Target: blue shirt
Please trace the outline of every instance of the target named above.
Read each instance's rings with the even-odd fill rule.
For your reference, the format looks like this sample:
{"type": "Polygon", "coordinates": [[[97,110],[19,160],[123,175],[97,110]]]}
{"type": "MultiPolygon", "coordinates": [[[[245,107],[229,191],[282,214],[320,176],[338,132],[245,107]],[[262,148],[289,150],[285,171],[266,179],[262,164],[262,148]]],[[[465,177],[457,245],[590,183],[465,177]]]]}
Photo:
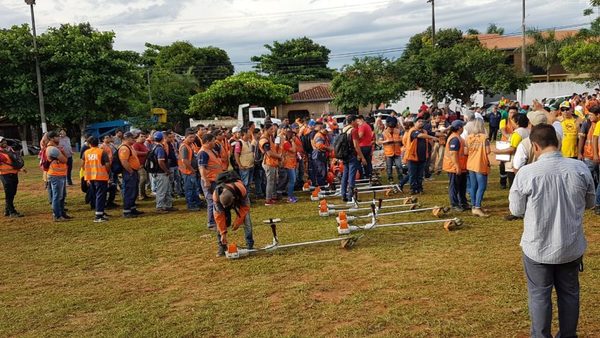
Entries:
{"type": "Polygon", "coordinates": [[[411,137],[411,141],[415,140],[416,138],[417,142],[417,152],[416,150],[418,160],[419,162],[426,161],[427,159],[428,150],[429,146],[427,140],[428,139],[418,138],[417,136],[422,133],[428,134],[430,135],[434,133],[429,132],[424,129],[421,130],[416,130],[412,132],[411,137]]]}
{"type": "Polygon", "coordinates": [[[460,149],[460,142],[459,137],[455,137],[450,141],[449,146],[449,150],[454,151],[459,151],[460,149]]]}
{"type": "Polygon", "coordinates": [[[198,165],[200,166],[204,166],[204,167],[208,166],[209,159],[209,155],[203,150],[202,149],[199,153],[198,158],[198,165]]]}

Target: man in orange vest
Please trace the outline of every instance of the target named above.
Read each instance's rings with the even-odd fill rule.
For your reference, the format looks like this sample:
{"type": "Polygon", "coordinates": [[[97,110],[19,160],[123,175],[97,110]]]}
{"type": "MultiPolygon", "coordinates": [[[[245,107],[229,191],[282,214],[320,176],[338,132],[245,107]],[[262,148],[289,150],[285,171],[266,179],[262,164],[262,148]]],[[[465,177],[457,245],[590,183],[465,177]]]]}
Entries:
{"type": "Polygon", "coordinates": [[[95,217],[94,222],[98,223],[109,221],[105,214],[105,208],[107,191],[108,187],[110,167],[110,160],[108,154],[98,147],[100,141],[95,137],[90,137],[87,141],[90,148],[85,151],[82,158],[83,162],[84,178],[88,186],[91,191],[90,196],[95,199],[95,217]]]}
{"type": "Polygon", "coordinates": [[[130,132],[124,133],[122,142],[118,149],[118,159],[112,159],[115,160],[119,160],[123,168],[122,176],[123,178],[122,190],[123,204],[123,217],[128,218],[133,218],[144,213],[137,210],[136,203],[139,191],[138,189],[139,179],[138,170],[141,166],[136,151],[132,148],[135,141],[134,135],[130,132]]]}
{"type": "Polygon", "coordinates": [[[327,166],[329,153],[333,150],[329,141],[328,132],[325,128],[322,122],[316,122],[315,127],[316,133],[312,140],[313,150],[311,156],[314,172],[314,176],[317,181],[312,183],[322,187],[326,185],[327,166]]]}
{"type": "Polygon", "coordinates": [[[185,137],[179,149],[179,157],[178,161],[179,170],[183,177],[184,187],[184,191],[186,199],[187,207],[189,211],[199,211],[201,202],[199,196],[199,183],[197,177],[197,171],[194,167],[194,162],[197,162],[194,155],[193,148],[194,141],[196,136],[194,130],[188,128],[185,133],[185,137]]]}
{"type": "Polygon", "coordinates": [[[247,249],[253,249],[254,242],[252,231],[252,225],[250,217],[250,202],[247,190],[242,181],[238,180],[232,183],[223,183],[216,187],[211,197],[211,203],[214,207],[214,215],[217,227],[218,252],[216,256],[220,257],[225,255],[227,243],[227,230],[231,225],[234,231],[238,229],[240,225],[244,224],[244,230],[247,249]],[[232,219],[231,210],[233,209],[237,215],[237,219],[232,223],[232,219]]]}
{"type": "Polygon", "coordinates": [[[454,210],[461,212],[470,209],[466,198],[467,180],[467,158],[465,154],[465,140],[460,136],[463,131],[464,123],[460,120],[456,120],[452,122],[449,135],[446,143],[443,164],[443,170],[448,173],[449,181],[449,187],[448,192],[451,205],[454,210]]]}
{"type": "Polygon", "coordinates": [[[15,153],[13,149],[9,147],[5,138],[0,135],[0,180],[2,183],[4,189],[6,206],[4,215],[8,217],[15,218],[22,217],[23,215],[17,212],[14,205],[14,199],[16,195],[19,181],[18,180],[18,172],[20,171],[27,172],[25,168],[18,169],[14,167],[14,163],[8,153],[15,153]]]}
{"type": "Polygon", "coordinates": [[[386,127],[383,133],[383,139],[382,143],[384,154],[386,161],[386,170],[389,184],[392,184],[393,180],[393,166],[396,166],[399,183],[402,179],[402,139],[400,131],[398,127],[398,120],[392,116],[386,117],[386,127]]]}
{"type": "Polygon", "coordinates": [[[213,211],[213,196],[216,186],[216,181],[218,174],[222,172],[222,164],[219,155],[214,150],[216,142],[214,134],[204,134],[202,141],[202,147],[198,155],[198,164],[201,177],[201,183],[207,204],[207,211],[208,229],[212,230],[216,230],[216,224],[213,211]]]}
{"type": "Polygon", "coordinates": [[[58,146],[60,139],[59,133],[51,131],[47,134],[49,141],[46,150],[46,156],[50,164],[48,170],[48,180],[51,192],[52,202],[53,218],[55,222],[63,222],[72,218],[65,211],[66,188],[67,180],[67,172],[68,168],[67,163],[68,159],[63,152],[58,146]]]}
{"type": "Polygon", "coordinates": [[[259,149],[263,156],[263,162],[262,166],[265,172],[266,178],[266,197],[265,206],[270,206],[275,204],[276,196],[276,187],[278,170],[282,157],[280,153],[280,139],[276,138],[277,128],[275,125],[269,123],[265,123],[264,130],[265,130],[259,141],[259,149]]]}
{"type": "Polygon", "coordinates": [[[407,141],[404,160],[408,165],[410,181],[412,194],[418,194],[423,192],[423,185],[422,185],[425,168],[429,154],[429,149],[428,140],[437,141],[436,133],[429,132],[423,128],[426,121],[420,118],[415,122],[415,126],[409,131],[409,135],[407,135],[407,141]]]}

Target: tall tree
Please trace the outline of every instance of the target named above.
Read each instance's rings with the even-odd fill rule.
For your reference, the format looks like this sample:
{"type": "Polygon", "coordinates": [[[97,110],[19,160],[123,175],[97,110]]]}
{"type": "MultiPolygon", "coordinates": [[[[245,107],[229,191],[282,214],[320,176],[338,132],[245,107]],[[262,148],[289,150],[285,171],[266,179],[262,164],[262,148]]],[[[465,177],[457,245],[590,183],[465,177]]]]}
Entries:
{"type": "Polygon", "coordinates": [[[505,63],[505,55],[501,52],[484,48],[476,38],[464,37],[460,31],[455,29],[441,30],[436,36],[436,44],[435,49],[431,44],[430,36],[427,31],[413,36],[402,56],[397,62],[401,70],[413,88],[420,88],[436,103],[446,99],[457,99],[468,105],[471,103],[471,96],[480,90],[493,93],[509,93],[525,88],[529,81],[528,77],[515,71],[512,67],[505,63]]]}
{"type": "Polygon", "coordinates": [[[486,31],[487,34],[494,34],[503,35],[505,31],[504,28],[498,26],[494,23],[490,23],[486,31]]]}
{"type": "Polygon", "coordinates": [[[214,81],[223,79],[233,74],[234,68],[227,53],[223,50],[219,48],[211,46],[205,47],[195,47],[191,43],[184,41],[178,41],[166,46],[162,46],[146,43],[146,50],[142,56],[142,61],[144,65],[161,68],[177,74],[184,74],[191,72],[195,77],[200,88],[204,89],[210,86],[214,81]]]}
{"type": "Polygon", "coordinates": [[[479,35],[480,33],[477,29],[471,28],[469,28],[466,32],[467,35],[479,35]]]}
{"type": "Polygon", "coordinates": [[[400,78],[401,72],[398,71],[396,64],[383,57],[365,57],[363,58],[355,58],[353,64],[344,66],[340,72],[336,74],[332,82],[332,90],[335,94],[334,104],[344,111],[355,111],[362,107],[371,106],[372,109],[380,104],[401,99],[407,89],[406,82],[400,78]]]}
{"type": "Polygon", "coordinates": [[[232,116],[236,113],[239,104],[248,103],[265,107],[268,109],[287,101],[293,89],[286,85],[273,83],[271,80],[254,72],[243,72],[215,82],[205,91],[197,94],[190,98],[190,105],[187,113],[194,116],[204,118],[212,116],[216,116],[227,115],[232,116]]]}
{"type": "Polygon", "coordinates": [[[559,64],[560,60],[558,55],[562,47],[566,45],[567,39],[559,40],[556,37],[555,30],[541,31],[535,29],[527,31],[527,35],[533,39],[533,42],[526,47],[526,51],[529,62],[533,65],[544,69],[546,76],[546,81],[550,81],[550,70],[554,65],[559,64]]]}
{"type": "Polygon", "coordinates": [[[82,131],[88,123],[127,116],[128,108],[128,99],[139,91],[142,80],[135,71],[138,57],[136,53],[113,50],[114,33],[95,30],[89,23],[75,25],[66,24],[56,28],[51,28],[39,38],[43,72],[45,76],[45,90],[47,91],[48,117],[53,124],[63,125],[72,123],[80,126],[82,131]]]}
{"type": "Polygon", "coordinates": [[[289,40],[282,43],[274,41],[272,45],[267,44],[263,46],[270,52],[259,56],[254,56],[250,59],[258,64],[254,68],[260,73],[267,74],[274,82],[284,84],[297,89],[299,81],[332,79],[333,75],[333,71],[328,66],[330,50],[306,37],[289,40]]]}

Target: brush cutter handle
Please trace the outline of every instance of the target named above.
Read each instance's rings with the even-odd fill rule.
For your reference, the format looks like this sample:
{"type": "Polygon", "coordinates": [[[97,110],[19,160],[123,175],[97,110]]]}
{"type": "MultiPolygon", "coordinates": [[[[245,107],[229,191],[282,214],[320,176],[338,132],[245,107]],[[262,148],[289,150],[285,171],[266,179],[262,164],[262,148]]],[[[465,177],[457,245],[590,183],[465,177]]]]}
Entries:
{"type": "Polygon", "coordinates": [[[278,242],[277,232],[276,229],[276,224],[274,223],[272,223],[270,224],[271,228],[273,237],[274,241],[274,242],[278,242]]]}
{"type": "Polygon", "coordinates": [[[383,199],[380,198],[378,201],[378,209],[381,209],[382,207],[383,199]]]}

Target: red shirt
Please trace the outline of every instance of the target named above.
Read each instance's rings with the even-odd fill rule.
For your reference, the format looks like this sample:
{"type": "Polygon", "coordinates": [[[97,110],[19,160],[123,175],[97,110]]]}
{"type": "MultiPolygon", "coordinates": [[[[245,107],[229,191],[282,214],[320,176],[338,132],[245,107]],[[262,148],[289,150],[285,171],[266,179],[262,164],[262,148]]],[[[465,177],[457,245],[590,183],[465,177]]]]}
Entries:
{"type": "Polygon", "coordinates": [[[132,147],[133,147],[134,150],[136,150],[138,157],[139,160],[142,165],[143,166],[146,160],[147,155],[149,151],[145,144],[137,142],[135,142],[132,147]]]}
{"type": "Polygon", "coordinates": [[[358,127],[358,133],[362,133],[363,137],[358,139],[359,143],[359,147],[367,147],[372,145],[373,135],[371,128],[368,124],[369,123],[363,123],[362,125],[358,127]]]}

